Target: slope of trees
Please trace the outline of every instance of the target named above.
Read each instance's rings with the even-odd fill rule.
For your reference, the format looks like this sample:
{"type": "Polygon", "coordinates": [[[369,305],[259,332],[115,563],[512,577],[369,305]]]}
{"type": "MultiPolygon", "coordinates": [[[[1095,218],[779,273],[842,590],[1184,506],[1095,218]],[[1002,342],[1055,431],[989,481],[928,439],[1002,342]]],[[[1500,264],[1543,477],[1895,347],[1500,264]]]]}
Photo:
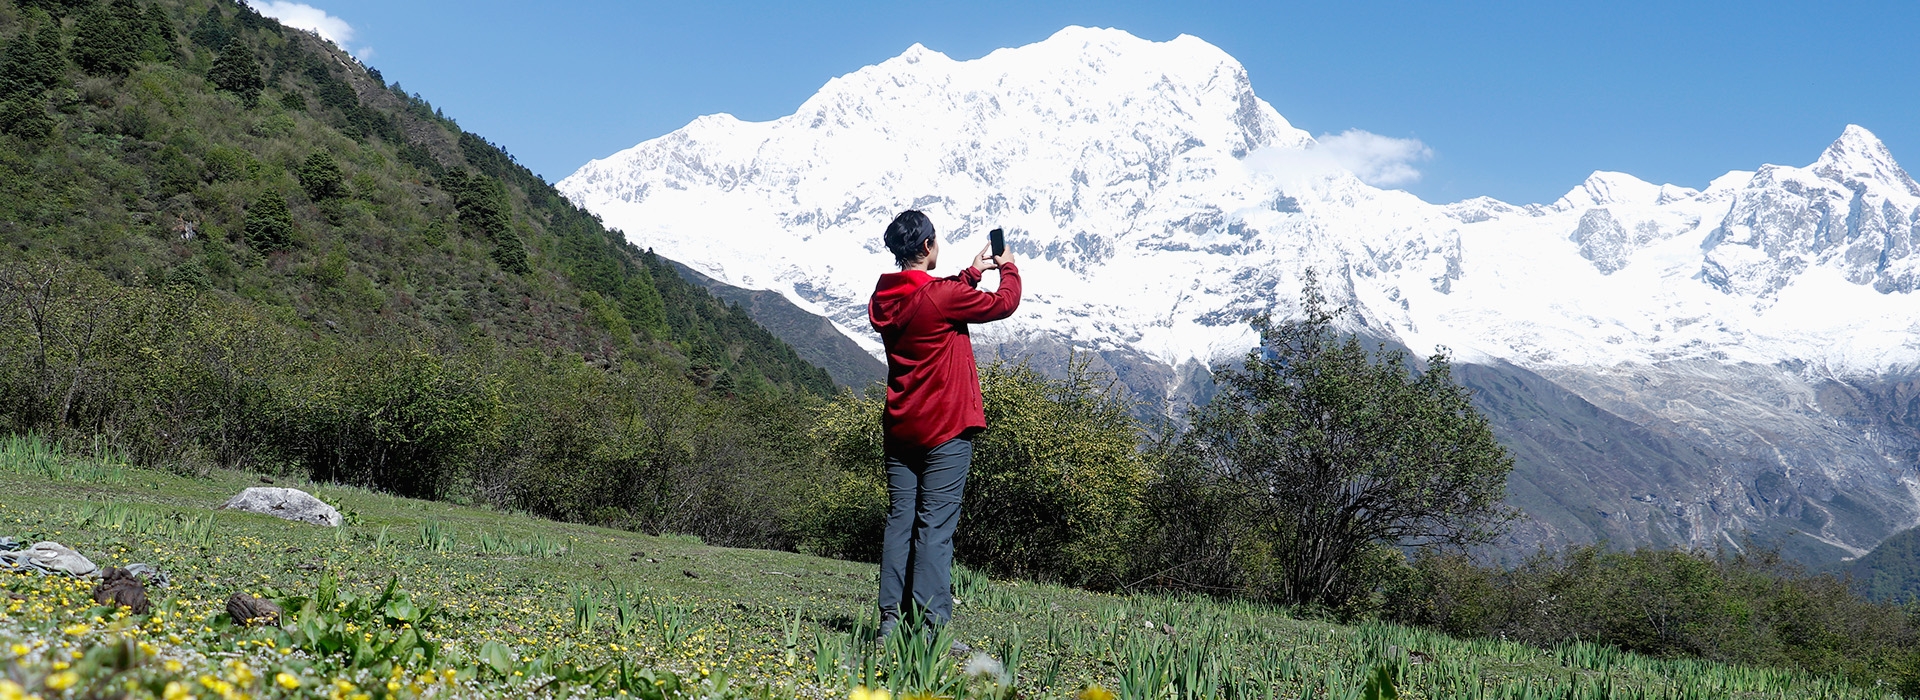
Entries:
{"type": "Polygon", "coordinates": [[[694,532],[738,544],[779,545],[779,516],[715,490],[725,474],[771,474],[792,460],[772,438],[802,425],[806,407],[834,390],[829,378],[745,316],[677,275],[666,261],[634,248],[498,149],[332,46],[228,0],[0,0],[0,282],[0,432],[35,431],[89,445],[96,436],[150,464],[189,471],[222,466],[304,474],[419,496],[485,500],[565,518],[647,529],[694,532]],[[568,403],[597,395],[591,410],[568,403]]]}

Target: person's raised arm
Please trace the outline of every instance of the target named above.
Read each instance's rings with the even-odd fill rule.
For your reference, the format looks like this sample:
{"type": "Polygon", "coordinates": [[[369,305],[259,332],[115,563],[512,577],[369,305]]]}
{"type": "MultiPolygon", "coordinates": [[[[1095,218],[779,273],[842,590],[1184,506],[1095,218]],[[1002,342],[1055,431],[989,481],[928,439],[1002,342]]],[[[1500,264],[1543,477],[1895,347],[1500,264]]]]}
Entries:
{"type": "Polygon", "coordinates": [[[1011,251],[997,257],[991,256],[989,247],[984,249],[975,257],[974,264],[962,271],[958,278],[970,287],[977,285],[985,269],[999,269],[1000,281],[997,291],[989,293],[971,289],[957,294],[944,309],[949,320],[958,323],[983,323],[1003,319],[1011,315],[1019,305],[1021,293],[1021,279],[1011,251]]]}

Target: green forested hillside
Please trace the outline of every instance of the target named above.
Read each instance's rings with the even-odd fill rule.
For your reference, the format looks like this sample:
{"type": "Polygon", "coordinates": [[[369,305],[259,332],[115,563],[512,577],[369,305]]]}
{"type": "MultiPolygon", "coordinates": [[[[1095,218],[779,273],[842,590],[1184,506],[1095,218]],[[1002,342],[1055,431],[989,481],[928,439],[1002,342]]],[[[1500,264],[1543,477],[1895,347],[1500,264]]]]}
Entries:
{"type": "Polygon", "coordinates": [[[426,334],[477,333],[513,346],[574,350],[598,360],[634,351],[651,361],[679,363],[694,380],[828,392],[830,381],[745,317],[681,280],[666,262],[633,248],[498,149],[321,39],[262,17],[239,3],[42,0],[0,5],[6,138],[0,152],[0,218],[11,259],[78,263],[123,286],[184,284],[255,302],[302,328],[368,333],[399,327],[426,334]]]}
{"type": "Polygon", "coordinates": [[[767,502],[747,503],[736,481],[778,472],[794,458],[768,437],[792,432],[810,401],[833,392],[832,380],[749,318],[678,275],[671,262],[629,245],[501,150],[329,43],[227,0],[0,0],[0,346],[0,432],[40,431],[68,441],[100,442],[146,463],[193,469],[239,467],[376,486],[412,495],[487,501],[559,517],[650,530],[672,529],[767,545],[767,502]]]}

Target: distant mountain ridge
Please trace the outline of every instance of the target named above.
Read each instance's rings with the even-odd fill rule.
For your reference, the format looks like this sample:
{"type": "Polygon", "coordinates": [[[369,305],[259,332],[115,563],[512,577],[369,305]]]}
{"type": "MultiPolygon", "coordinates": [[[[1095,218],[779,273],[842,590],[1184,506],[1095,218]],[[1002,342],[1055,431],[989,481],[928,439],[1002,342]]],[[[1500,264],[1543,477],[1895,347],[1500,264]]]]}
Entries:
{"type": "Polygon", "coordinates": [[[1119,31],[1071,27],[1042,42],[959,62],[916,45],[898,57],[832,80],[788,118],[752,124],[719,114],[582,167],[558,188],[641,246],[653,247],[726,284],[778,292],[874,351],[863,317],[872,275],[889,267],[877,234],[901,208],[928,210],[953,251],[980,246],[990,225],[1008,225],[1028,279],[1029,298],[1017,318],[977,329],[976,342],[1056,362],[1072,349],[1096,354],[1146,400],[1171,408],[1207,393],[1207,365],[1239,356],[1254,340],[1243,320],[1257,312],[1289,313],[1305,269],[1318,269],[1356,332],[1424,352],[1443,346],[1482,371],[1464,373],[1522,460],[1513,498],[1535,516],[1515,535],[1525,542],[1576,541],[1742,547],[1753,537],[1777,542],[1810,562],[1855,557],[1915,521],[1920,418],[1889,398],[1920,367],[1920,308],[1913,305],[1920,189],[1869,130],[1849,125],[1813,164],[1731,172],[1699,190],[1599,171],[1553,204],[1515,205],[1484,198],[1441,205],[1366,184],[1349,172],[1310,166],[1317,142],[1253,93],[1244,69],[1226,53],[1192,36],[1151,43],[1119,31]]]}

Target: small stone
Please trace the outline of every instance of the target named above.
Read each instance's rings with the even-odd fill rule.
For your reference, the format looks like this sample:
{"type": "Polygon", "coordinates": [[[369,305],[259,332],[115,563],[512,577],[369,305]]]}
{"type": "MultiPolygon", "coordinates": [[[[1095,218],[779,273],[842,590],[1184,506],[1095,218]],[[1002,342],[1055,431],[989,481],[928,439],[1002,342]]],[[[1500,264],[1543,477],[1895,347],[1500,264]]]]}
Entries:
{"type": "Polygon", "coordinates": [[[278,487],[249,487],[225,503],[222,508],[269,515],[287,520],[337,528],[343,524],[343,517],[336,509],[308,493],[297,489],[278,487]]]}
{"type": "Polygon", "coordinates": [[[270,601],[244,593],[235,593],[226,602],[226,611],[235,623],[244,626],[267,625],[279,625],[283,610],[276,604],[270,601]]]}

